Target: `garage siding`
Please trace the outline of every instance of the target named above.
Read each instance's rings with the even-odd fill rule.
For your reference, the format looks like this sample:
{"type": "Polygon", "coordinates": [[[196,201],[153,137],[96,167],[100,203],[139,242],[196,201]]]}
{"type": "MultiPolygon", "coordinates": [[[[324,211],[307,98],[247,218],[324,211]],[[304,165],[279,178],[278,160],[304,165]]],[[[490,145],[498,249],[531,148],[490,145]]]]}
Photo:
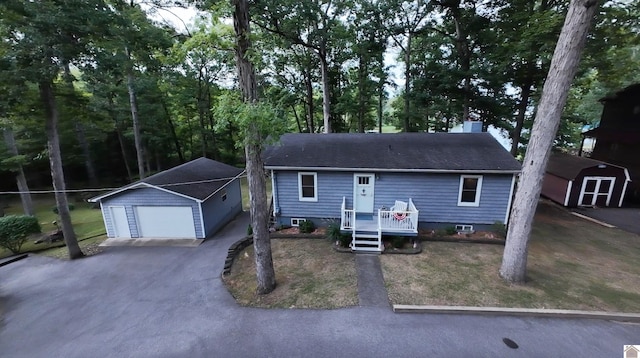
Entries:
{"type": "Polygon", "coordinates": [[[109,206],[124,206],[127,214],[127,217],[132,238],[136,238],[140,237],[134,209],[135,206],[189,206],[192,208],[194,224],[197,238],[203,238],[205,237],[200,218],[200,209],[198,203],[194,200],[183,197],[152,188],[139,188],[128,190],[105,199],[102,203],[105,223],[108,237],[115,237],[115,232],[109,206]]]}
{"type": "Polygon", "coordinates": [[[236,179],[209,199],[202,203],[203,216],[206,236],[209,237],[224,226],[229,221],[242,211],[242,201],[240,185],[240,180],[236,179]],[[226,193],[226,200],[222,201],[222,195],[226,193]]]}

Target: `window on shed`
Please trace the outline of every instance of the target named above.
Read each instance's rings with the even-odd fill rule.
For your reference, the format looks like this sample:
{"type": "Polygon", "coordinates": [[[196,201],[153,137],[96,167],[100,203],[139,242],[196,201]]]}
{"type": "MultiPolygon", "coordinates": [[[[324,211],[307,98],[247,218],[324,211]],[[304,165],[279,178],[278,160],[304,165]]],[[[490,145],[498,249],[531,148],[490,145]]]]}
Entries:
{"type": "Polygon", "coordinates": [[[317,173],[311,173],[299,172],[298,174],[299,194],[299,201],[317,201],[317,173]]]}
{"type": "Polygon", "coordinates": [[[482,182],[482,176],[472,175],[462,175],[460,179],[459,195],[458,200],[458,206],[479,206],[480,197],[482,182]]]}

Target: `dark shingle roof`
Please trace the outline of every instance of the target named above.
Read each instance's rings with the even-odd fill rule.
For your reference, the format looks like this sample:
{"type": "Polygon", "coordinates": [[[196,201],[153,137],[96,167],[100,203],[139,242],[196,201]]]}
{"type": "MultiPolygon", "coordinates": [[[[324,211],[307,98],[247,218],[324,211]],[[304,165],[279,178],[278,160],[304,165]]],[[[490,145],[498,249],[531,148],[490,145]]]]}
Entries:
{"type": "Polygon", "coordinates": [[[605,165],[613,167],[618,167],[614,165],[589,158],[581,157],[559,152],[551,153],[548,163],[546,171],[548,173],[562,178],[572,180],[576,178],[580,173],[584,169],[598,166],[599,165],[605,165]]]}
{"type": "Polygon", "coordinates": [[[381,134],[340,133],[342,134],[284,134],[278,143],[267,148],[264,153],[265,166],[273,168],[340,168],[393,170],[454,171],[475,171],[520,172],[521,165],[488,133],[403,133],[381,134]]]}
{"type": "Polygon", "coordinates": [[[137,187],[144,183],[158,187],[199,200],[204,200],[241,173],[244,170],[207,158],[202,157],[164,171],[163,171],[143,179],[111,192],[90,199],[90,201],[95,201],[115,194],[132,187],[137,187]]]}

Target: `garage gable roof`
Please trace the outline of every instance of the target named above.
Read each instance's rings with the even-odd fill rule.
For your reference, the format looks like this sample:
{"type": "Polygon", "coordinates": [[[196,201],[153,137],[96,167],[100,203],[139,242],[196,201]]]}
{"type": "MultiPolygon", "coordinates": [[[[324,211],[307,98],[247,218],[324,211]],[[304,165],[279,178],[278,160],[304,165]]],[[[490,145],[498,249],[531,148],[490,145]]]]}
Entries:
{"type": "Polygon", "coordinates": [[[287,134],[282,136],[278,143],[265,149],[264,160],[266,169],[285,170],[308,169],[321,170],[362,170],[408,172],[475,172],[520,173],[521,165],[488,133],[386,133],[382,134],[338,133],[336,134],[287,134]]]}
{"type": "Polygon", "coordinates": [[[161,172],[115,190],[90,199],[89,202],[96,202],[110,196],[115,195],[124,191],[141,187],[149,187],[154,188],[189,198],[202,202],[223,188],[242,174],[244,170],[207,158],[202,157],[161,172]]]}
{"type": "Polygon", "coordinates": [[[620,170],[624,170],[626,176],[629,178],[626,169],[612,164],[588,158],[576,156],[559,152],[555,152],[550,155],[547,167],[546,172],[555,176],[570,180],[574,179],[579,175],[582,170],[603,165],[619,168],[620,170]]]}

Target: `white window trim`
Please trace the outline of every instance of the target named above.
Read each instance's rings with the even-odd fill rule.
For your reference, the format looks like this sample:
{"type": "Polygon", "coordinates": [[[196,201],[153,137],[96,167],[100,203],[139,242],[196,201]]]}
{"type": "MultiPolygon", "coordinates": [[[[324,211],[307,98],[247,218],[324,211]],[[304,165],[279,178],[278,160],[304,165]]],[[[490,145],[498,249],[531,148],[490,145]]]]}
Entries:
{"type": "Polygon", "coordinates": [[[300,223],[306,221],[306,219],[304,218],[291,218],[291,220],[290,222],[292,227],[299,227],[300,223]]]}
{"type": "Polygon", "coordinates": [[[457,206],[479,207],[482,189],[483,175],[461,175],[460,178],[458,198],[458,201],[457,206]],[[473,178],[478,179],[476,190],[476,196],[474,202],[462,202],[463,184],[465,178],[473,178]]]}
{"type": "Polygon", "coordinates": [[[298,172],[298,183],[299,201],[303,201],[316,202],[318,201],[318,190],[317,173],[315,172],[298,172]],[[314,197],[303,197],[302,182],[302,176],[305,175],[312,175],[314,179],[314,197]]]}

